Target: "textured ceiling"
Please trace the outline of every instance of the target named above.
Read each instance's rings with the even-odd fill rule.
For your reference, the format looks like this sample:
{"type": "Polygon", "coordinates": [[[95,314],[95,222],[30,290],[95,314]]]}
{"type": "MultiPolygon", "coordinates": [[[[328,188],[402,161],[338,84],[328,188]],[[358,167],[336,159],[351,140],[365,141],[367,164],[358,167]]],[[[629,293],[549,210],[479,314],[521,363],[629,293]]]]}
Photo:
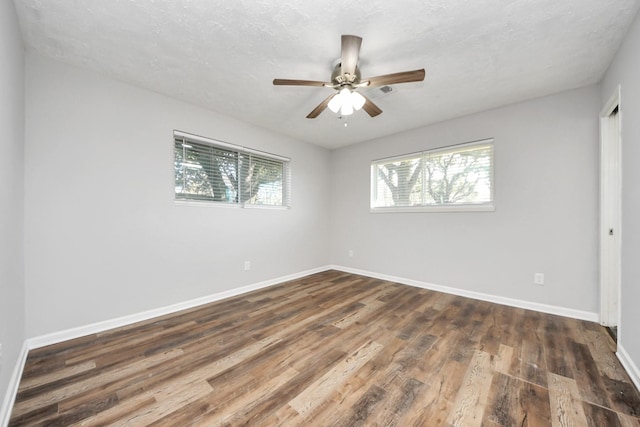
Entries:
{"type": "Polygon", "coordinates": [[[308,1],[304,0],[57,0],[15,0],[26,46],[44,55],[83,67],[297,138],[332,149],[502,105],[599,82],[640,6],[640,0],[353,0],[308,1]],[[273,77],[329,81],[332,63],[340,56],[340,34],[354,34],[363,37],[359,64],[363,78],[425,67],[425,82],[394,85],[389,95],[377,89],[363,90],[385,112],[374,119],[361,110],[348,118],[348,128],[328,109],[313,121],[304,117],[332,91],[328,88],[271,86],[273,77]]]}

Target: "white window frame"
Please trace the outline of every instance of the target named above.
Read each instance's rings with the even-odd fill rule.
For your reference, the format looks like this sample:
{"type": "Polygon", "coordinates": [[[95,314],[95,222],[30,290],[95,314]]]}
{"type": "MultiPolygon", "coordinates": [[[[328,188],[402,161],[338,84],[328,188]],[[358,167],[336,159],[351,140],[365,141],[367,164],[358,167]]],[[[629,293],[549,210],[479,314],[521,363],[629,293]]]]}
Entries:
{"type": "Polygon", "coordinates": [[[495,165],[494,138],[480,140],[436,148],[419,152],[408,154],[373,160],[371,163],[370,174],[370,213],[406,213],[429,212],[491,212],[495,211],[495,180],[494,182],[495,165]],[[377,184],[377,166],[382,163],[387,163],[420,157],[424,157],[430,154],[452,151],[457,149],[461,150],[480,145],[491,145],[492,151],[490,169],[490,202],[473,203],[437,204],[423,204],[408,206],[394,206],[378,207],[374,206],[376,200],[377,184]]]}
{"type": "Polygon", "coordinates": [[[265,209],[270,210],[286,210],[291,208],[291,158],[249,148],[177,130],[174,130],[173,147],[177,141],[181,140],[185,143],[198,143],[244,155],[254,155],[266,159],[282,162],[283,167],[282,188],[282,205],[273,205],[245,202],[225,202],[210,200],[201,200],[176,198],[175,188],[174,191],[174,204],[178,206],[214,207],[231,208],[265,209]]]}

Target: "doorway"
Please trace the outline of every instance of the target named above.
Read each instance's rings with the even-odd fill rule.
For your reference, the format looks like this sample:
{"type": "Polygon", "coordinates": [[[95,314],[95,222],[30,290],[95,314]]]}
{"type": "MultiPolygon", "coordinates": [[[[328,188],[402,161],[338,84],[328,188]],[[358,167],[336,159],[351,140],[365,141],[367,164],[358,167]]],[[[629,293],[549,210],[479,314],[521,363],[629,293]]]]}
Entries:
{"type": "Polygon", "coordinates": [[[621,251],[620,247],[621,231],[621,124],[620,89],[619,85],[600,113],[600,291],[600,323],[609,329],[615,339],[617,338],[620,314],[620,265],[621,251]]]}

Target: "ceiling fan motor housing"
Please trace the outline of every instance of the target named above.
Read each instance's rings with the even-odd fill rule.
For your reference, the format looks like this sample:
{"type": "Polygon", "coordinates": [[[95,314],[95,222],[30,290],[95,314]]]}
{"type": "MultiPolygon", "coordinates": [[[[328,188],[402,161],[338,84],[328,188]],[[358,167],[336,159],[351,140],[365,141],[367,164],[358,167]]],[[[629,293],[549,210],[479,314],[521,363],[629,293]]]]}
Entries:
{"type": "Polygon", "coordinates": [[[354,74],[342,74],[341,63],[337,63],[335,66],[331,75],[331,82],[338,87],[346,85],[355,85],[359,83],[361,79],[361,74],[359,69],[360,68],[356,66],[354,74]]]}

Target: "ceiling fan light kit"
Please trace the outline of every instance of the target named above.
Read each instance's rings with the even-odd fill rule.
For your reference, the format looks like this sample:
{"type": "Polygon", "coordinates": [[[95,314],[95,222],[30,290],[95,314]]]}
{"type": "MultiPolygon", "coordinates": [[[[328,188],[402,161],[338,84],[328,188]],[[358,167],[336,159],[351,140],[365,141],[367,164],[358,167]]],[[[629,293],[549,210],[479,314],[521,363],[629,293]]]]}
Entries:
{"type": "Polygon", "coordinates": [[[357,65],[358,61],[362,38],[351,35],[342,35],[341,58],[337,61],[332,73],[330,82],[288,79],[273,79],[273,85],[312,86],[333,88],[336,92],[325,99],[313,110],[308,114],[306,118],[314,119],[328,107],[334,113],[340,112],[341,116],[347,116],[358,110],[363,109],[372,117],[382,114],[382,110],[364,95],[356,90],[361,87],[379,87],[393,84],[423,81],[425,76],[425,69],[402,72],[379,76],[366,79],[361,79],[360,71],[357,65]]]}
{"type": "Polygon", "coordinates": [[[328,107],[332,112],[337,113],[340,111],[341,115],[344,116],[353,114],[354,110],[357,111],[363,107],[366,101],[365,97],[359,93],[351,90],[344,86],[340,91],[337,96],[333,96],[329,102],[328,107]]]}

